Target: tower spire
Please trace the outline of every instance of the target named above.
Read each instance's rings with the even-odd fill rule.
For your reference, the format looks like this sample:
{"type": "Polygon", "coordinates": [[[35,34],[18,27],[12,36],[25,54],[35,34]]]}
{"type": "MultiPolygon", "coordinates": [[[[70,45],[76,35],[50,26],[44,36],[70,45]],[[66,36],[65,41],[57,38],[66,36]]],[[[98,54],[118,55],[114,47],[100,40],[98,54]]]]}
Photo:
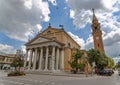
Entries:
{"type": "Polygon", "coordinates": [[[93,14],[93,20],[97,20],[96,16],[95,15],[94,8],[92,8],[93,14]]]}

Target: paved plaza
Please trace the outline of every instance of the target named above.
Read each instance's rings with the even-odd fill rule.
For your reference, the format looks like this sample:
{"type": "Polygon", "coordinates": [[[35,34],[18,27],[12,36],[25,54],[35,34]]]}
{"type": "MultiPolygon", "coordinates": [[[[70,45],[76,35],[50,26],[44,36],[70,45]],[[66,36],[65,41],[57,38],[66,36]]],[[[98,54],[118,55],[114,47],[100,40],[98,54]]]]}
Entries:
{"type": "Polygon", "coordinates": [[[13,77],[7,77],[7,74],[5,72],[1,71],[0,72],[0,85],[119,85],[120,83],[120,76],[117,75],[117,73],[112,76],[95,76],[97,75],[90,77],[92,76],[87,77],[87,78],[83,75],[79,76],[81,75],[77,76],[60,76],[56,75],[58,76],[53,75],[55,76],[51,75],[45,75],[29,74],[25,75],[27,76],[13,77]]]}

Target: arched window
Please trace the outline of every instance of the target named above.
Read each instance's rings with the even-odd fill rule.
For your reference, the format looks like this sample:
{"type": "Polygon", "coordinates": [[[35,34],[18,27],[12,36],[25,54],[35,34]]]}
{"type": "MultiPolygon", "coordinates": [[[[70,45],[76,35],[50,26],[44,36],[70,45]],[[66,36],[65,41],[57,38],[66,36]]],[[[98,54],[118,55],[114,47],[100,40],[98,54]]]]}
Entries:
{"type": "Polygon", "coordinates": [[[98,46],[99,48],[99,43],[98,46]]]}
{"type": "Polygon", "coordinates": [[[71,47],[71,45],[72,44],[68,43],[68,47],[71,47]]]}

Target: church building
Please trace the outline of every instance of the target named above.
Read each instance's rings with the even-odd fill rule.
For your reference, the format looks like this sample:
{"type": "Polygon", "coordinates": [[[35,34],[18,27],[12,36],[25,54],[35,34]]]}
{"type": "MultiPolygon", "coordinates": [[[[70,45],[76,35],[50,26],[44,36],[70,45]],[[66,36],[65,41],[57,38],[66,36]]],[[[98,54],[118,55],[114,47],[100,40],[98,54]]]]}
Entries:
{"type": "MultiPolygon", "coordinates": [[[[62,25],[62,28],[54,28],[49,24],[48,28],[42,32],[37,35],[36,37],[29,41],[25,44],[26,46],[26,55],[25,59],[24,68],[28,67],[27,68],[27,70],[31,71],[70,71],[71,69],[71,68],[68,62],[71,60],[71,57],[76,50],[80,50],[80,48],[79,44],[70,37],[64,29],[62,25]]],[[[99,50],[99,51],[104,53],[104,47],[102,37],[102,32],[100,28],[100,24],[98,20],[95,15],[94,10],[93,8],[93,18],[91,28],[92,26],[92,30],[94,45],[94,49],[99,50]]]]}
{"type": "Polygon", "coordinates": [[[70,61],[72,55],[77,49],[81,49],[80,48],[79,44],[74,41],[65,31],[63,27],[58,29],[59,28],[54,28],[49,24],[48,28],[42,32],[37,35],[37,36],[25,44],[26,46],[26,54],[27,56],[25,60],[24,67],[27,67],[29,71],[30,70],[37,71],[35,70],[42,71],[67,71],[71,70],[71,68],[69,64],[68,65],[68,61],[70,61]],[[28,60],[28,65],[27,63],[28,60]]]}

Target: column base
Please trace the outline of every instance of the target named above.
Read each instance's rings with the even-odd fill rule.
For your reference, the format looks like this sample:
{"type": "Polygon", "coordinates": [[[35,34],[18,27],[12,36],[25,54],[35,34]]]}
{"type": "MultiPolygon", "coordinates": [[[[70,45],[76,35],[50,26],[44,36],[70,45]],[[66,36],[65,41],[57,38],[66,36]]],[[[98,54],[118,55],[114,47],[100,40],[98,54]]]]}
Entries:
{"type": "Polygon", "coordinates": [[[50,71],[48,69],[44,69],[44,71],[50,71]]]}

